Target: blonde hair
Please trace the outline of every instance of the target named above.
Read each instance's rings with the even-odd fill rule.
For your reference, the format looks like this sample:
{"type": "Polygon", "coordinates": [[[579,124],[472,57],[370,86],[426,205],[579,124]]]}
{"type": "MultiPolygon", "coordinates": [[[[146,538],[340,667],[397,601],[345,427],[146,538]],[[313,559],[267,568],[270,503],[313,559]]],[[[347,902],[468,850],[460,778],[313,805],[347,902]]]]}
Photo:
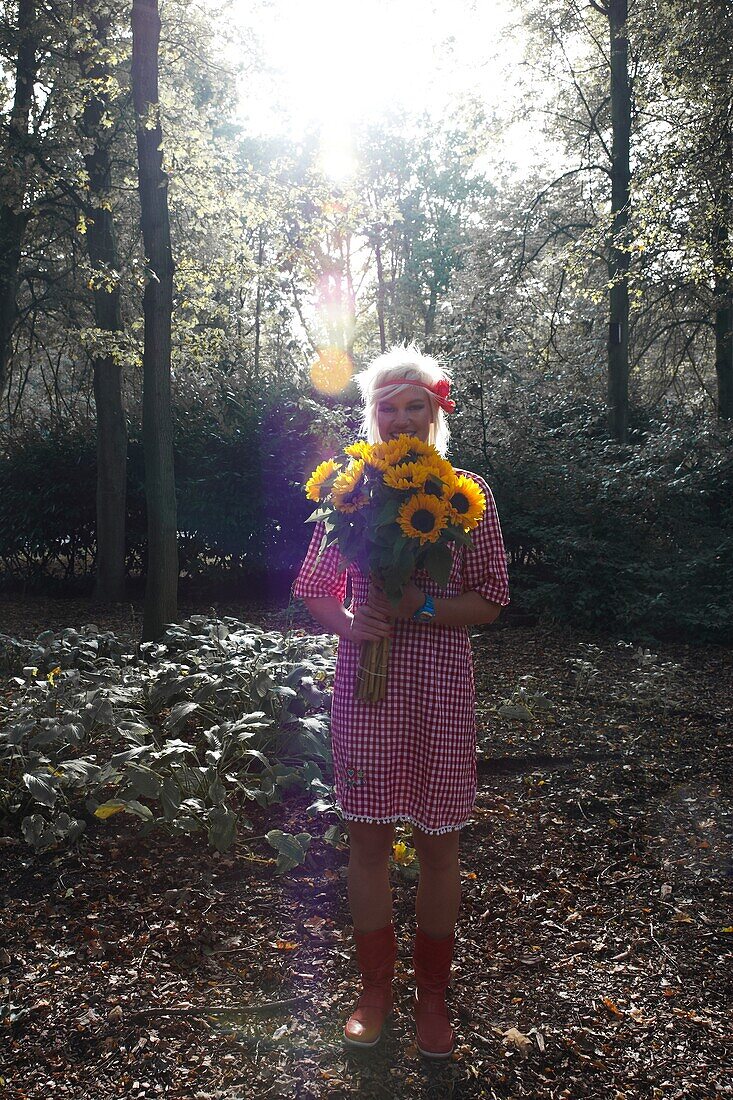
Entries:
{"type": "MultiPolygon", "coordinates": [[[[432,385],[441,380],[451,381],[445,368],[433,357],[422,353],[415,344],[406,345],[397,345],[380,355],[363,370],[356,375],[356,381],[361,391],[364,409],[361,431],[369,443],[380,442],[377,411],[378,401],[390,398],[406,389],[410,383],[387,386],[391,378],[410,379],[432,385]]],[[[450,429],[444,412],[431,392],[423,390],[429,399],[433,415],[428,440],[444,458],[447,454],[450,435],[450,429]]]]}

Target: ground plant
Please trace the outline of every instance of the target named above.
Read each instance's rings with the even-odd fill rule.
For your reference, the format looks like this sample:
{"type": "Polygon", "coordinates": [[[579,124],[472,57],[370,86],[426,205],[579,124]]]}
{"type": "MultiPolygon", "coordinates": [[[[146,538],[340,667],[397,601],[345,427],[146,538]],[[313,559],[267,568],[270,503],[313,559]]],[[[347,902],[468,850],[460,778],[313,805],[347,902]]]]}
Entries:
{"type": "MultiPolygon", "coordinates": [[[[264,807],[280,800],[284,791],[292,788],[313,793],[315,811],[331,811],[330,780],[331,769],[325,685],[333,664],[332,640],[263,630],[234,620],[196,616],[168,628],[160,642],[125,647],[113,633],[90,628],[43,632],[32,645],[0,637],[6,664],[12,669],[10,702],[4,706],[0,748],[3,769],[0,787],[0,810],[36,852],[76,841],[91,822],[106,822],[123,812],[140,819],[146,832],[156,828],[172,834],[204,833],[213,847],[223,852],[231,846],[238,831],[252,830],[246,814],[248,802],[264,807]]],[[[303,861],[311,837],[303,833],[294,838],[274,831],[266,839],[280,854],[280,870],[303,861]]]]}

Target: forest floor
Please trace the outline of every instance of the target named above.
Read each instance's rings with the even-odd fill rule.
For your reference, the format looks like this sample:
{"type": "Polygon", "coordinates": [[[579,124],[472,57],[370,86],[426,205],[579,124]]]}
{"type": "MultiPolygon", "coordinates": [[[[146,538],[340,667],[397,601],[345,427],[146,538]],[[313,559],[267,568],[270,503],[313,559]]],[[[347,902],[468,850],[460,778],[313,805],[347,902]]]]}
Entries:
{"type": "MultiPolygon", "coordinates": [[[[374,1052],[351,1053],[341,1043],[342,1024],[354,1002],[355,977],[344,883],[346,852],[314,840],[306,865],[278,878],[263,839],[243,837],[224,855],[195,840],[176,842],[154,834],[143,839],[117,818],[87,834],[74,850],[35,857],[13,837],[0,838],[1,999],[13,1006],[13,1025],[6,1012],[0,1053],[0,1092],[13,1100],[169,1097],[173,1100],[243,1100],[250,1097],[475,1097],[624,1100],[733,1097],[731,1006],[733,926],[733,664],[729,650],[659,643],[650,654],[556,627],[514,627],[510,624],[474,632],[480,745],[479,788],[475,814],[462,839],[463,909],[450,1001],[459,1041],[448,1063],[426,1064],[415,1049],[410,1008],[410,958],[415,886],[413,868],[394,867],[395,913],[399,942],[395,1016],[390,1032],[374,1052]]],[[[92,619],[88,603],[0,600],[1,630],[28,638],[48,627],[77,626],[92,619]]],[[[252,816],[256,835],[272,827],[322,834],[330,821],[305,818],[306,799],[299,797],[252,816]]],[[[219,610],[271,628],[284,628],[285,612],[278,609],[230,606],[219,610]]],[[[141,612],[97,615],[99,629],[137,630],[141,612]]]]}

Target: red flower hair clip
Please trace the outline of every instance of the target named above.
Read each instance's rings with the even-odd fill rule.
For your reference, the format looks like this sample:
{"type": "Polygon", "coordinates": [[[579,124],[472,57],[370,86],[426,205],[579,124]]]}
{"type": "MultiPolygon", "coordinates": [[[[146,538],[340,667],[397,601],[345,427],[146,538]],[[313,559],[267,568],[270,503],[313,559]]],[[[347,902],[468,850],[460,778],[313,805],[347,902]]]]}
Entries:
{"type": "Polygon", "coordinates": [[[446,413],[453,413],[456,408],[455,402],[449,398],[450,384],[446,379],[441,379],[432,385],[416,379],[406,378],[397,378],[381,383],[376,389],[390,388],[401,385],[413,386],[423,388],[429,391],[446,413]]]}

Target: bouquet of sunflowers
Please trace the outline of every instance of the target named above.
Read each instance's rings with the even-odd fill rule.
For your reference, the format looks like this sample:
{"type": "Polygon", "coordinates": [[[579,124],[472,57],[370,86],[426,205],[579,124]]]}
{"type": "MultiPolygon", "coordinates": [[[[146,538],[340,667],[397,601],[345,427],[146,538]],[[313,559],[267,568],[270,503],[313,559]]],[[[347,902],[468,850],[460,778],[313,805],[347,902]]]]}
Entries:
{"type": "MultiPolygon", "coordinates": [[[[398,606],[415,571],[422,568],[442,588],[447,584],[452,566],[451,542],[472,546],[470,531],[480,522],[486,507],[484,495],[474,480],[457,474],[450,463],[440,455],[434,447],[413,436],[401,435],[397,439],[373,444],[360,441],[345,448],[343,461],[330,459],[320,464],[306,483],[306,496],[319,505],[308,521],[323,522],[325,531],[320,553],[335,543],[345,564],[355,563],[363,574],[378,584],[394,607],[398,606]]],[[[383,699],[386,686],[389,638],[362,643],[356,697],[370,701],[383,699]]]]}

